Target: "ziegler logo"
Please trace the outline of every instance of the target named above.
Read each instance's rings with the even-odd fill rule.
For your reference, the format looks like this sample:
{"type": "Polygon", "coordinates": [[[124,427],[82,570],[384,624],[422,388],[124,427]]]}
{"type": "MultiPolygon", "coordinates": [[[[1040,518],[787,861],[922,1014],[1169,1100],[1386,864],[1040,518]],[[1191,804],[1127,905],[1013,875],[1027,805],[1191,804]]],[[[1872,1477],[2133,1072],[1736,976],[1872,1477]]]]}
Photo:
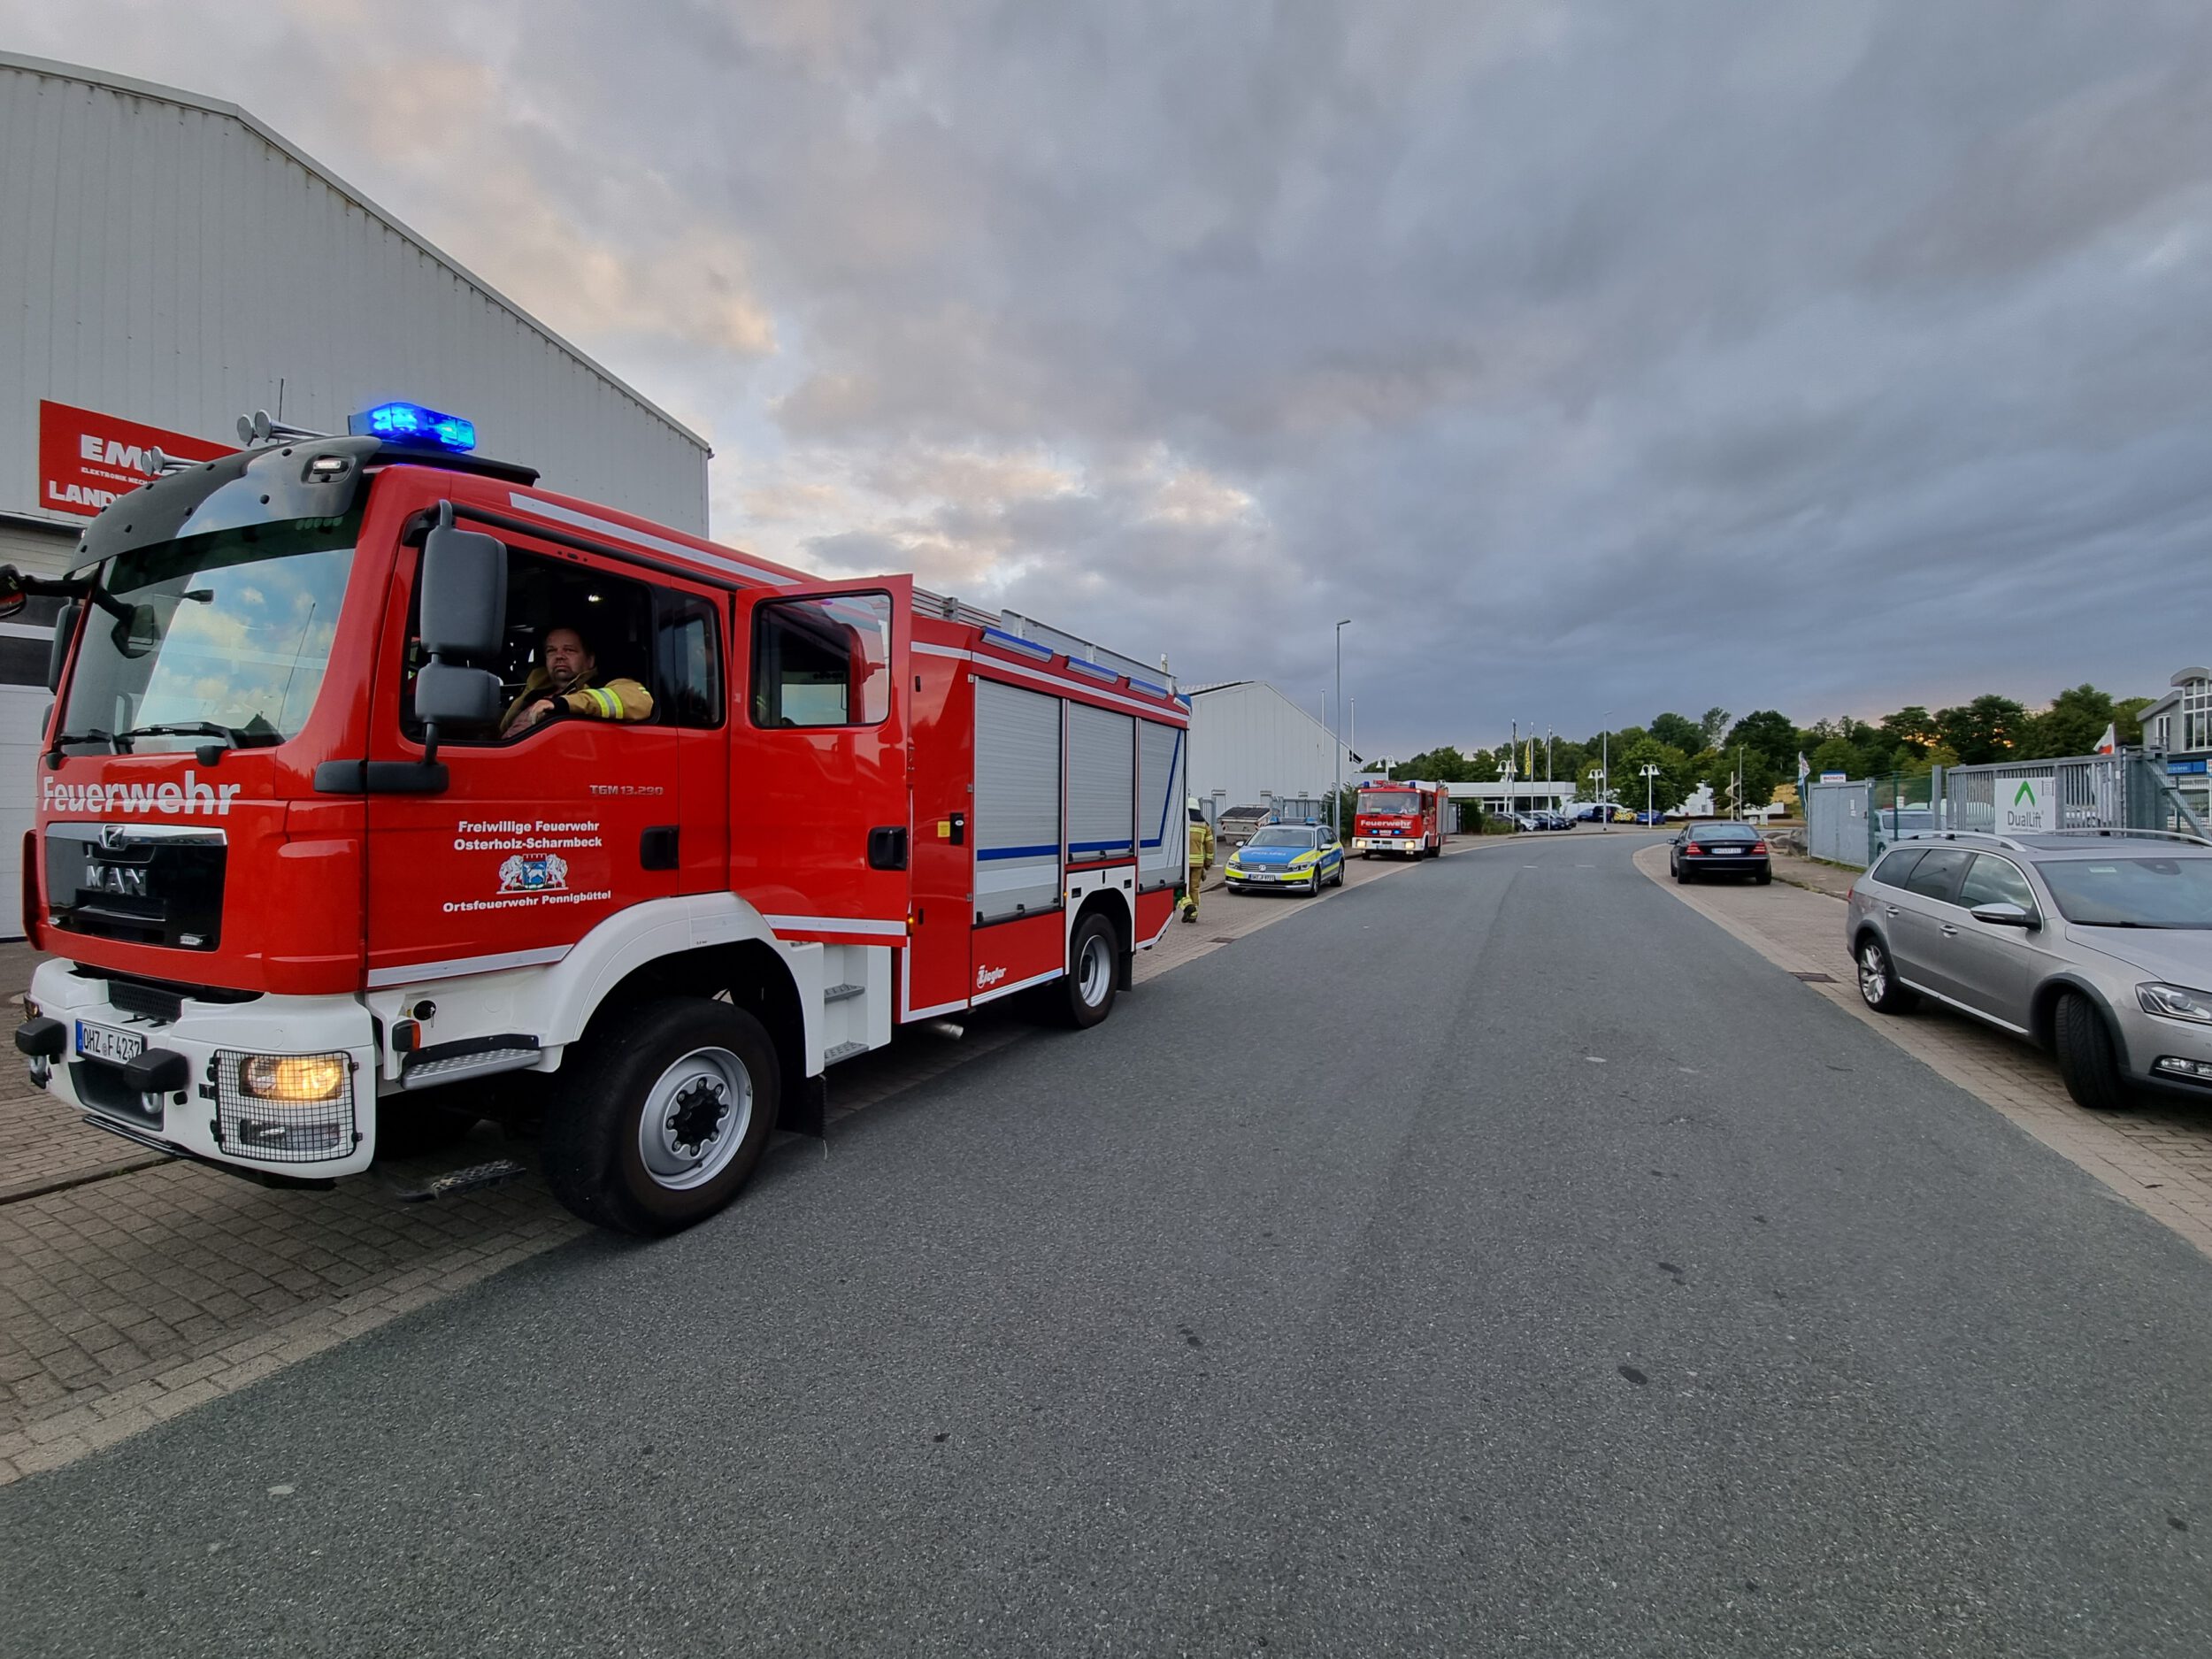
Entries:
{"type": "Polygon", "coordinates": [[[1003,967],[991,968],[979,968],[976,979],[977,988],[981,989],[989,987],[1006,978],[1007,970],[1003,967]]]}

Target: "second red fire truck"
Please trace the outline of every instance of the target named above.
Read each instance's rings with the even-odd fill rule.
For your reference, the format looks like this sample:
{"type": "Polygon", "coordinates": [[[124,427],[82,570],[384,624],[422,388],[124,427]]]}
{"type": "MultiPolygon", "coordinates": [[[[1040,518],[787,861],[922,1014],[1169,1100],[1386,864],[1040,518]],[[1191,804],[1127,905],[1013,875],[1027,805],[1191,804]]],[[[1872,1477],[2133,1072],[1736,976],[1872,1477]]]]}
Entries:
{"type": "Polygon", "coordinates": [[[1356,796],[1352,850],[1365,857],[1385,855],[1417,858],[1440,856],[1444,843],[1446,818],[1450,810],[1446,787],[1439,782],[1379,782],[1362,783],[1356,796]]]}
{"type": "Polygon", "coordinates": [[[25,857],[25,926],[43,962],[18,1039],[35,1081],[101,1126],[154,1148],[283,1184],[319,1185],[366,1170],[382,1145],[426,1138],[515,1104],[543,1118],[543,1165],[557,1195],[587,1219],[642,1234],[687,1226],[734,1196],[780,1123],[819,1130],[827,1069],[889,1042],[895,1027],[1024,994],[1067,1025],[1096,1024],[1171,920],[1184,868],[1187,703],[1144,666],[1032,621],[922,593],[903,575],[825,582],[612,509],[542,490],[531,470],[475,457],[467,423],[394,404],[357,419],[351,436],[289,434],[157,478],[94,519],[66,583],[0,577],[0,595],[59,596],[51,713],[25,857]],[[589,659],[557,706],[522,716],[534,687],[589,659]]]}

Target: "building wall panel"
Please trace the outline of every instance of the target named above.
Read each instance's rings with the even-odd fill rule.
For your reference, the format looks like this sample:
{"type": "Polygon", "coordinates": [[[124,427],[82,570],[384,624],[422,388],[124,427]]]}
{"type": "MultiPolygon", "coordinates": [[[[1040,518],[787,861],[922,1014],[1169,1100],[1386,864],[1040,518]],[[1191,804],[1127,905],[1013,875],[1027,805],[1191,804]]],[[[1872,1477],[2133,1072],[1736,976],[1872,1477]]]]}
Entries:
{"type": "Polygon", "coordinates": [[[0,54],[0,512],[36,511],[37,402],[44,397],[227,442],[238,415],[264,407],[311,429],[342,430],[349,412],[399,396],[471,417],[484,452],[539,467],[548,486],[702,533],[707,528],[706,450],[675,422],[238,111],[113,78],[76,79],[60,66],[0,54]]]}
{"type": "MultiPolygon", "coordinates": [[[[1300,796],[1325,799],[1336,779],[1336,749],[1328,729],[1269,684],[1251,681],[1193,691],[1188,785],[1210,816],[1225,808],[1261,804],[1267,799],[1300,796]]],[[[1348,752],[1342,773],[1348,785],[1355,780],[1355,765],[1348,752]]]]}

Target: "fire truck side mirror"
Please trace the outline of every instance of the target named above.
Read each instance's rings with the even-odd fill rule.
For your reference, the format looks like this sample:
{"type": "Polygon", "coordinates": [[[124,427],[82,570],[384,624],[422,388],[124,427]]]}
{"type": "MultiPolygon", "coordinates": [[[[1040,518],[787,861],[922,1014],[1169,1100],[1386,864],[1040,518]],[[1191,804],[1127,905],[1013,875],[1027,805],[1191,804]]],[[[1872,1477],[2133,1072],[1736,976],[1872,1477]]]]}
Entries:
{"type": "Polygon", "coordinates": [[[504,640],[507,586],[507,549],[495,537],[458,529],[453,523],[451,503],[441,503],[438,523],[429,530],[425,542],[419,585],[421,643],[433,657],[475,658],[491,656],[504,640]]]}
{"type": "Polygon", "coordinates": [[[488,727],[500,714],[501,681],[494,672],[434,660],[421,666],[414,684],[414,706],[417,718],[427,726],[488,727]]]}

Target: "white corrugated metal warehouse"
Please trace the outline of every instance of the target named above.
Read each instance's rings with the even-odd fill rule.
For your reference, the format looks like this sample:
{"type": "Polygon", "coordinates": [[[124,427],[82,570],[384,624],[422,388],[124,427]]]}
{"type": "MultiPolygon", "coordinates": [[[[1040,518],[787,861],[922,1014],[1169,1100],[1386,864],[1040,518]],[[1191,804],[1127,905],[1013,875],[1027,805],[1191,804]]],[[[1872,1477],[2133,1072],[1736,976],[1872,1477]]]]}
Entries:
{"type": "MultiPolygon", "coordinates": [[[[237,417],[263,409],[299,427],[343,433],[349,414],[396,396],[473,419],[482,453],[536,466],[547,485],[701,534],[707,530],[707,442],[285,140],[234,105],[102,72],[0,52],[0,561],[46,575],[62,572],[88,516],[139,474],[148,444],[196,458],[235,447],[237,417]]],[[[17,890],[20,836],[31,821],[50,600],[0,627],[0,894],[17,890]]],[[[0,933],[14,932],[14,904],[7,902],[0,933]]]]}
{"type": "MultiPolygon", "coordinates": [[[[1336,780],[1339,749],[1328,728],[1271,686],[1263,681],[1233,681],[1188,688],[1192,706],[1190,786],[1210,820],[1227,810],[1291,800],[1325,802],[1336,780]]],[[[1357,758],[1343,749],[1341,778],[1348,786],[1356,780],[1357,758]]]]}

